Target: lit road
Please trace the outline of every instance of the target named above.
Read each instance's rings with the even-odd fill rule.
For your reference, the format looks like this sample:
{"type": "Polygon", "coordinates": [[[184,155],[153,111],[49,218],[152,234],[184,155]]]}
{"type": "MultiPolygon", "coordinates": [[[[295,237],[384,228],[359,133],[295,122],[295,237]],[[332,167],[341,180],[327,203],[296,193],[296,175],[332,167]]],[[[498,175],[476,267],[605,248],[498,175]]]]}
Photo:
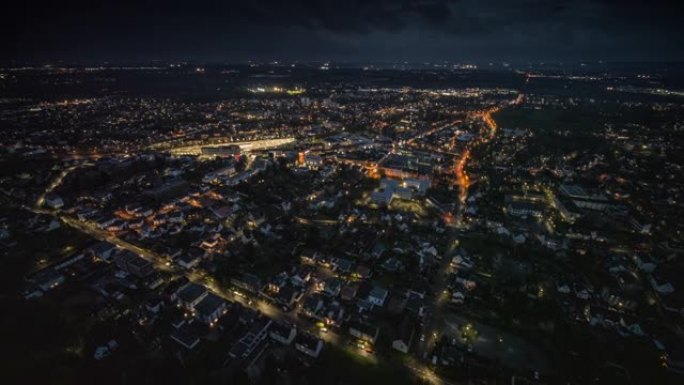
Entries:
{"type": "Polygon", "coordinates": [[[302,319],[294,312],[284,312],[281,308],[262,299],[238,294],[221,286],[206,272],[197,269],[190,271],[179,268],[173,265],[164,257],[153,251],[126,241],[107,231],[98,227],[94,222],[84,221],[65,215],[61,215],[59,211],[40,208],[47,194],[62,183],[63,179],[70,173],[83,165],[76,165],[62,171],[56,179],[49,185],[33,207],[21,206],[25,209],[38,214],[51,215],[70,227],[100,241],[106,241],[122,249],[128,250],[138,255],[153,264],[157,270],[176,276],[185,276],[191,281],[204,285],[218,295],[229,301],[238,302],[245,306],[259,311],[274,320],[287,322],[297,326],[299,330],[306,330],[320,336],[327,343],[335,344],[345,348],[347,339],[330,330],[325,333],[320,332],[302,319]]]}
{"type": "Polygon", "coordinates": [[[464,206],[466,202],[468,196],[469,178],[465,171],[465,167],[468,160],[470,156],[470,149],[466,149],[458,160],[456,164],[455,172],[456,176],[456,180],[459,187],[459,200],[460,206],[464,206]]]}
{"type": "Polygon", "coordinates": [[[414,358],[409,356],[405,360],[405,364],[407,368],[413,372],[415,376],[421,379],[426,381],[431,384],[436,385],[457,385],[454,383],[446,380],[439,376],[427,365],[419,361],[414,358]]]}
{"type": "MultiPolygon", "coordinates": [[[[289,323],[297,326],[300,331],[305,330],[318,336],[326,342],[346,349],[349,345],[349,339],[330,329],[324,333],[297,315],[294,310],[290,312],[284,312],[280,307],[254,295],[244,295],[223,287],[205,271],[195,269],[190,271],[178,268],[168,264],[166,258],[150,250],[123,240],[105,230],[100,229],[92,223],[65,216],[57,216],[64,223],[96,239],[109,242],[121,248],[135,253],[152,263],[159,270],[177,276],[185,276],[191,281],[205,286],[213,292],[226,300],[239,303],[246,307],[256,310],[276,321],[289,323]]],[[[41,210],[41,213],[55,215],[57,214],[41,210]]]]}
{"type": "MultiPolygon", "coordinates": [[[[452,385],[436,374],[425,362],[429,362],[432,357],[430,355],[441,335],[440,335],[448,304],[450,300],[450,293],[446,290],[448,286],[447,276],[451,269],[450,262],[458,244],[458,234],[452,226],[449,238],[448,247],[440,264],[432,289],[435,294],[434,302],[425,318],[422,332],[425,337],[424,341],[417,341],[416,353],[417,359],[409,357],[406,362],[406,366],[418,377],[432,384],[441,385],[452,385]]],[[[461,228],[469,192],[472,182],[466,170],[468,162],[471,158],[471,149],[493,139],[496,135],[498,127],[491,115],[500,109],[496,106],[481,112],[477,112],[471,115],[474,118],[479,119],[484,123],[479,136],[468,144],[456,160],[454,171],[456,184],[459,188],[458,203],[458,210],[456,214],[455,227],[461,228]]],[[[409,141],[409,145],[416,139],[449,126],[450,124],[432,130],[428,133],[416,136],[409,141]]],[[[456,137],[454,137],[451,144],[452,152],[456,144],[456,137]]],[[[523,100],[520,96],[510,105],[523,100]]]]}
{"type": "MultiPolygon", "coordinates": [[[[454,169],[454,173],[456,178],[456,183],[459,187],[459,199],[458,211],[456,217],[456,225],[461,226],[464,215],[469,192],[469,188],[473,183],[467,173],[466,168],[467,164],[470,159],[472,149],[478,146],[485,144],[495,138],[498,131],[498,125],[491,115],[501,110],[501,106],[495,106],[485,110],[474,113],[473,117],[481,119],[484,124],[484,132],[481,132],[479,136],[468,144],[457,161],[454,169]]],[[[524,95],[521,93],[513,100],[506,104],[510,106],[518,105],[524,102],[524,95]]]]}
{"type": "Polygon", "coordinates": [[[455,121],[446,123],[446,124],[436,126],[429,130],[421,132],[415,135],[405,142],[409,145],[413,144],[416,140],[433,134],[442,130],[446,128],[452,127],[461,123],[462,123],[462,120],[457,120],[455,121]]]}
{"type": "MultiPolygon", "coordinates": [[[[450,300],[447,277],[451,270],[450,263],[458,244],[458,232],[452,226],[447,249],[441,262],[432,288],[435,295],[435,300],[429,312],[424,319],[424,326],[422,332],[426,340],[417,343],[417,356],[424,361],[429,361],[431,357],[429,356],[440,336],[446,316],[447,305],[450,300]]],[[[491,115],[501,108],[496,106],[484,111],[475,113],[474,117],[482,120],[483,126],[479,136],[468,144],[456,162],[454,172],[456,179],[456,183],[459,187],[459,203],[455,223],[457,228],[461,227],[465,211],[469,189],[472,183],[466,171],[466,166],[471,157],[472,148],[486,143],[493,139],[498,131],[498,127],[491,115]]],[[[415,362],[412,370],[431,383],[438,384],[448,384],[440,378],[423,365],[415,362]]],[[[522,93],[515,101],[508,103],[511,105],[518,104],[523,101],[522,93]]]]}
{"type": "Polygon", "coordinates": [[[176,272],[176,269],[166,264],[166,259],[158,254],[152,251],[133,244],[113,235],[107,231],[99,228],[94,224],[90,222],[80,221],[80,220],[65,216],[59,216],[60,220],[71,227],[80,231],[96,239],[109,242],[119,247],[130,251],[141,256],[143,258],[154,264],[157,269],[167,272],[176,272]]]}
{"type": "Polygon", "coordinates": [[[47,186],[45,191],[38,198],[35,203],[35,207],[38,208],[42,206],[45,201],[45,197],[61,184],[66,177],[68,175],[75,170],[85,165],[93,165],[89,163],[80,164],[69,167],[65,169],[47,186]]]}

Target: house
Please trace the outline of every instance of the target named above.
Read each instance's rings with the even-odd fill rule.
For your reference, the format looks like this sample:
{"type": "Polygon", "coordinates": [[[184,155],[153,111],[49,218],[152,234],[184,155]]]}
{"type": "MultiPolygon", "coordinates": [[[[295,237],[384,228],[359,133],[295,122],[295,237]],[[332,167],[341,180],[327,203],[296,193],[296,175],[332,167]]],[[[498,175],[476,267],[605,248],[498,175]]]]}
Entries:
{"type": "Polygon", "coordinates": [[[127,214],[134,216],[139,216],[140,213],[143,209],[142,204],[135,202],[137,203],[129,203],[125,205],[124,209],[127,214]]]}
{"type": "Polygon", "coordinates": [[[118,343],[114,340],[110,340],[106,345],[102,345],[97,347],[94,353],[94,359],[99,361],[109,356],[114,351],[119,347],[118,343]]]}
{"type": "Polygon", "coordinates": [[[465,300],[465,295],[459,291],[454,291],[451,298],[450,303],[455,304],[463,304],[465,300]]]}
{"type": "Polygon", "coordinates": [[[414,338],[415,334],[416,324],[415,319],[411,316],[406,315],[403,319],[399,327],[397,334],[392,341],[392,348],[406,354],[408,353],[414,338]]]}
{"type": "Polygon", "coordinates": [[[385,260],[381,266],[382,269],[389,272],[396,272],[403,269],[403,265],[401,261],[396,258],[392,257],[391,257],[386,260],[385,260]]]}
{"type": "Polygon", "coordinates": [[[280,289],[284,287],[288,284],[289,278],[286,272],[281,272],[270,279],[266,285],[264,290],[271,295],[276,294],[280,291],[280,289]]]}
{"type": "Polygon", "coordinates": [[[469,353],[467,351],[467,347],[462,345],[442,344],[441,348],[438,355],[439,357],[439,361],[442,365],[449,366],[453,366],[459,363],[462,363],[469,353]]]}
{"type": "Polygon", "coordinates": [[[319,295],[314,294],[307,297],[304,301],[302,305],[302,313],[307,316],[316,318],[319,316],[319,312],[323,309],[324,303],[323,298],[319,295]]]}
{"type": "Polygon", "coordinates": [[[273,295],[278,293],[281,289],[287,285],[289,281],[289,277],[286,272],[281,272],[274,276],[269,280],[264,289],[265,292],[269,293],[269,295],[273,295]]]}
{"type": "Polygon", "coordinates": [[[201,258],[195,254],[187,253],[185,253],[180,256],[177,260],[178,265],[188,270],[193,268],[197,266],[200,262],[201,258]]]}
{"type": "Polygon", "coordinates": [[[376,306],[384,306],[386,300],[389,294],[388,290],[384,288],[379,286],[374,286],[371,290],[368,296],[367,301],[376,306]]]}
{"type": "Polygon", "coordinates": [[[372,269],[370,267],[363,265],[357,265],[354,271],[353,275],[358,278],[361,279],[366,279],[370,278],[372,273],[372,269]]]}
{"type": "Polygon", "coordinates": [[[44,201],[47,206],[53,209],[58,209],[63,207],[64,203],[61,197],[53,193],[50,193],[45,196],[45,200],[44,201]]]}
{"type": "Polygon", "coordinates": [[[225,205],[224,206],[216,207],[211,207],[210,210],[215,217],[220,220],[225,220],[230,218],[236,211],[233,207],[234,206],[225,205]]]}
{"type": "Polygon", "coordinates": [[[182,346],[189,350],[193,349],[199,344],[200,340],[199,336],[195,332],[194,328],[191,328],[188,324],[184,324],[181,326],[173,330],[170,336],[172,340],[176,341],[178,343],[182,346]]]}
{"type": "Polygon", "coordinates": [[[92,246],[85,251],[95,257],[105,261],[109,261],[114,253],[118,248],[114,245],[105,241],[101,241],[92,246]]]}
{"type": "Polygon", "coordinates": [[[146,277],[154,272],[154,268],[151,262],[134,253],[129,250],[119,250],[114,254],[113,259],[118,268],[124,271],[140,278],[146,277]]]}
{"type": "Polygon", "coordinates": [[[144,218],[140,218],[136,220],[128,223],[128,228],[135,230],[141,229],[145,224],[145,222],[144,218]]]}
{"type": "Polygon", "coordinates": [[[311,357],[316,358],[320,355],[324,345],[324,342],[320,339],[312,335],[307,333],[303,333],[298,335],[295,340],[295,349],[311,357]]]}
{"type": "Polygon", "coordinates": [[[189,283],[178,291],[177,295],[177,299],[178,305],[188,310],[194,311],[195,306],[203,300],[208,294],[207,289],[203,286],[193,283],[189,283]]]}
{"type": "Polygon", "coordinates": [[[166,246],[162,246],[158,252],[165,257],[171,260],[177,259],[178,258],[184,253],[183,249],[175,247],[174,248],[166,246]]]}
{"type": "Polygon", "coordinates": [[[331,297],[335,297],[340,294],[342,287],[343,284],[341,280],[332,278],[325,281],[324,280],[324,284],[323,293],[326,295],[331,297]]]}
{"type": "Polygon", "coordinates": [[[106,230],[112,232],[119,232],[124,230],[128,227],[128,223],[122,220],[117,219],[106,227],[106,230]]]}
{"type": "Polygon", "coordinates": [[[63,275],[56,271],[51,269],[47,270],[44,270],[33,276],[30,280],[34,283],[44,292],[46,292],[64,283],[65,279],[63,275]]]}
{"type": "Polygon", "coordinates": [[[348,284],[342,289],[340,293],[340,297],[342,300],[349,301],[353,300],[356,297],[359,287],[357,284],[348,284]]]}
{"type": "Polygon", "coordinates": [[[298,287],[304,287],[310,280],[312,276],[312,269],[309,267],[299,267],[294,270],[290,276],[290,280],[292,284],[298,287]]]}
{"type": "Polygon", "coordinates": [[[276,302],[290,309],[293,307],[293,306],[301,296],[301,292],[293,286],[287,285],[279,289],[275,297],[276,302]]]}
{"type": "Polygon", "coordinates": [[[160,273],[156,271],[154,273],[148,276],[143,280],[143,284],[148,288],[152,290],[156,289],[164,283],[164,279],[161,273],[160,273]]]}
{"type": "Polygon", "coordinates": [[[188,320],[185,315],[176,313],[172,317],[170,321],[171,326],[176,329],[177,329],[185,325],[188,320]]]}
{"type": "Polygon", "coordinates": [[[43,292],[39,289],[33,286],[27,286],[20,290],[20,293],[24,299],[28,300],[31,299],[39,298],[43,296],[43,292]]]}
{"type": "Polygon", "coordinates": [[[168,215],[167,218],[167,222],[170,223],[175,224],[179,224],[183,223],[185,219],[185,215],[184,212],[179,210],[168,215]]]}
{"type": "Polygon", "coordinates": [[[191,269],[197,266],[201,261],[205,255],[204,250],[197,248],[191,248],[188,252],[181,255],[177,260],[178,265],[186,269],[191,269]]]}
{"type": "Polygon", "coordinates": [[[371,194],[371,201],[379,206],[389,206],[394,197],[393,190],[389,189],[383,189],[385,190],[373,191],[371,194]]]}
{"type": "Polygon", "coordinates": [[[163,301],[159,298],[152,298],[148,300],[147,300],[145,304],[145,309],[150,313],[154,314],[158,314],[159,313],[163,306],[163,301]]]}
{"type": "Polygon", "coordinates": [[[449,265],[453,268],[457,268],[463,270],[469,270],[473,268],[474,264],[464,251],[453,257],[449,265]]]}
{"type": "Polygon", "coordinates": [[[469,273],[464,271],[460,271],[455,278],[455,283],[461,287],[468,291],[472,291],[477,287],[477,283],[474,279],[474,274],[469,273]]]}
{"type": "Polygon", "coordinates": [[[229,352],[230,357],[238,359],[244,359],[257,350],[265,348],[264,342],[268,336],[269,329],[273,322],[268,317],[261,317],[254,321],[248,330],[240,339],[237,343],[233,345],[229,352]]]}
{"type": "Polygon", "coordinates": [[[311,264],[316,263],[320,256],[318,252],[313,249],[309,248],[304,248],[300,254],[300,260],[304,263],[311,264]]]}
{"type": "Polygon", "coordinates": [[[670,282],[669,278],[670,275],[666,269],[659,269],[652,274],[649,281],[653,289],[657,292],[662,295],[670,294],[674,292],[674,286],[670,282]]]}
{"type": "Polygon", "coordinates": [[[366,299],[362,298],[357,298],[356,302],[355,300],[355,305],[359,313],[363,313],[372,311],[374,307],[375,306],[366,299]]]}
{"type": "Polygon", "coordinates": [[[413,314],[418,317],[422,317],[424,314],[424,294],[413,291],[408,291],[406,299],[405,309],[409,312],[413,314]]]}
{"type": "MultiPolygon", "coordinates": [[[[60,222],[56,219],[53,218],[49,223],[40,228],[40,231],[45,232],[50,232],[54,230],[59,229],[61,226],[60,222]]],[[[7,229],[1,228],[0,229],[0,240],[7,239],[10,237],[10,233],[7,229]]]]}
{"type": "Polygon", "coordinates": [[[205,250],[210,250],[216,248],[223,240],[220,234],[216,233],[211,235],[210,235],[203,239],[199,247],[200,247],[205,250]]]}
{"type": "Polygon", "coordinates": [[[256,276],[248,273],[244,273],[238,277],[231,278],[231,283],[236,287],[255,294],[260,292],[263,285],[262,286],[261,280],[256,276]]]}
{"type": "Polygon", "coordinates": [[[636,309],[637,303],[635,300],[630,298],[624,291],[614,287],[604,286],[601,291],[601,297],[606,303],[614,308],[621,309],[632,310],[636,309]]]}
{"type": "Polygon", "coordinates": [[[154,214],[154,210],[148,207],[149,208],[144,208],[143,206],[140,211],[140,215],[143,217],[149,218],[150,217],[154,214]]]}
{"type": "Polygon", "coordinates": [[[375,243],[370,253],[373,258],[378,259],[382,257],[386,251],[386,247],[383,243],[379,242],[375,243]]]}
{"type": "MultiPolygon", "coordinates": [[[[235,174],[236,170],[234,165],[230,165],[217,170],[216,170],[205,175],[202,180],[203,183],[216,183],[221,181],[227,179],[235,174]]],[[[239,147],[237,151],[239,152],[239,147]]],[[[204,153],[204,147],[203,149],[204,153]]]]}
{"type": "Polygon", "coordinates": [[[208,293],[195,307],[196,315],[203,322],[212,326],[227,312],[227,305],[225,300],[212,293],[208,293]]]}
{"type": "Polygon", "coordinates": [[[339,326],[343,322],[343,318],[345,314],[345,309],[338,301],[333,301],[326,306],[325,306],[322,312],[323,316],[323,320],[326,325],[330,325],[339,326]]]}
{"type": "Polygon", "coordinates": [[[98,346],[95,351],[93,357],[96,360],[101,360],[107,357],[111,354],[110,350],[105,346],[98,346]]]}
{"type": "Polygon", "coordinates": [[[118,218],[114,217],[101,217],[94,219],[95,224],[96,223],[97,227],[101,229],[105,229],[116,222],[118,218]]]}
{"type": "Polygon", "coordinates": [[[401,314],[405,311],[406,303],[406,298],[398,296],[394,296],[389,299],[387,306],[387,311],[391,314],[397,315],[401,314]]]}
{"type": "Polygon", "coordinates": [[[171,302],[175,302],[177,299],[177,295],[181,288],[190,282],[188,278],[183,276],[176,279],[172,279],[164,289],[163,292],[165,299],[171,302]]]}
{"type": "Polygon", "coordinates": [[[274,340],[282,344],[286,345],[290,345],[294,340],[297,334],[297,330],[295,326],[283,323],[276,322],[271,325],[269,332],[269,336],[274,340]]]}
{"type": "Polygon", "coordinates": [[[339,258],[341,259],[337,259],[332,262],[333,268],[333,270],[342,273],[350,273],[354,264],[354,262],[350,260],[339,258]]]}
{"type": "Polygon", "coordinates": [[[360,340],[373,344],[375,343],[378,337],[379,332],[379,328],[376,327],[370,324],[368,321],[360,319],[353,319],[349,321],[348,328],[349,334],[355,337],[360,340]]]}

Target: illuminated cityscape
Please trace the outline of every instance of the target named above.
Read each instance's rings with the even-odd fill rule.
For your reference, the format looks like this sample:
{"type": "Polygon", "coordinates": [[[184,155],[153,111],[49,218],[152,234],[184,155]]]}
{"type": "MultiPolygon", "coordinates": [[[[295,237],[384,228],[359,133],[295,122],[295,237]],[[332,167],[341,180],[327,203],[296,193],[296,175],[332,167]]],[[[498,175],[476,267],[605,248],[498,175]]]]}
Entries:
{"type": "Polygon", "coordinates": [[[549,1],[412,1],[324,2],[258,0],[229,6],[211,2],[154,4],[48,4],[36,13],[20,4],[9,8],[18,19],[4,26],[6,59],[0,60],[0,240],[3,361],[1,383],[104,384],[679,384],[684,382],[684,92],[684,55],[675,16],[683,7],[666,3],[581,1],[561,6],[549,1]]]}

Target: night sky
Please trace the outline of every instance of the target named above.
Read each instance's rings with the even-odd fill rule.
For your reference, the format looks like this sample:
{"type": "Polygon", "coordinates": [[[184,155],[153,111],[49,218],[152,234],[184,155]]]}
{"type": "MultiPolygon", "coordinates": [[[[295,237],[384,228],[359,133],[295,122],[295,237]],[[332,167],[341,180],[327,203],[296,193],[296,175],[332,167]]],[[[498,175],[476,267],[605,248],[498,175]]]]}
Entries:
{"type": "Polygon", "coordinates": [[[30,62],[66,61],[92,63],[101,61],[120,62],[140,62],[154,60],[180,60],[210,62],[243,62],[249,60],[409,61],[414,62],[446,60],[456,62],[509,61],[513,62],[606,60],[613,61],[684,61],[684,1],[588,0],[560,1],[524,0],[250,0],[237,1],[179,0],[59,1],[35,0],[16,2],[3,6],[2,43],[3,59],[30,62]]]}

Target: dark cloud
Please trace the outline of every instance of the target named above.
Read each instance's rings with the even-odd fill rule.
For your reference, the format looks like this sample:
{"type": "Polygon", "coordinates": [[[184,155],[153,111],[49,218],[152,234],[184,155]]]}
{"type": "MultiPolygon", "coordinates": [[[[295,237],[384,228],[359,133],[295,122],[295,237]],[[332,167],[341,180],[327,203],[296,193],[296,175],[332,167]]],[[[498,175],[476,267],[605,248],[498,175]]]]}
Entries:
{"type": "Polygon", "coordinates": [[[274,59],[425,60],[577,60],[594,59],[643,60],[684,60],[684,45],[679,20],[684,9],[684,2],[621,0],[582,0],[566,1],[520,0],[255,0],[232,1],[204,0],[185,1],[127,0],[55,1],[37,0],[33,2],[17,2],[5,9],[1,26],[4,57],[20,59],[114,60],[124,61],[161,59],[221,60],[274,59]]]}

